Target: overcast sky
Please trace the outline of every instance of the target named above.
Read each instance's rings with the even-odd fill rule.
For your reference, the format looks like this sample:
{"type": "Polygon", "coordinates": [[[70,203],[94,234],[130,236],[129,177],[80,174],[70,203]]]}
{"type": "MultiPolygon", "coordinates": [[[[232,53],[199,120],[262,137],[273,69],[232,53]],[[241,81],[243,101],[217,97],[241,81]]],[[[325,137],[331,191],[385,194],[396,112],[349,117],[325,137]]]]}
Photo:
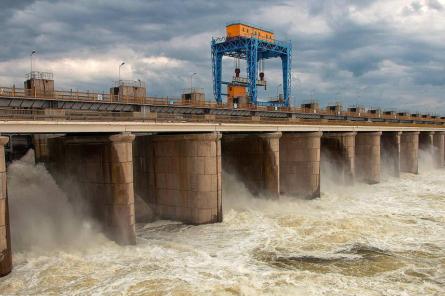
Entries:
{"type": "MultiPolygon", "coordinates": [[[[310,99],[318,99],[322,105],[337,101],[347,105],[379,106],[403,110],[445,113],[445,0],[394,1],[390,0],[374,1],[370,0],[294,1],[269,0],[261,1],[151,0],[80,0],[64,1],[0,0],[0,85],[22,85],[25,73],[29,72],[31,51],[36,50],[34,70],[53,72],[57,89],[107,90],[118,75],[118,67],[122,60],[126,62],[121,75],[122,79],[140,79],[147,82],[149,95],[177,97],[182,89],[189,86],[191,73],[196,72],[193,85],[205,88],[208,99],[212,97],[210,46],[211,37],[225,35],[225,25],[232,21],[243,21],[261,26],[275,32],[277,39],[293,41],[293,80],[292,99],[295,105],[310,99]]],[[[269,88],[260,95],[267,97],[275,96],[281,77],[278,61],[267,61],[265,67],[269,88]]],[[[233,61],[226,59],[224,76],[228,78],[233,70],[233,61]]]]}

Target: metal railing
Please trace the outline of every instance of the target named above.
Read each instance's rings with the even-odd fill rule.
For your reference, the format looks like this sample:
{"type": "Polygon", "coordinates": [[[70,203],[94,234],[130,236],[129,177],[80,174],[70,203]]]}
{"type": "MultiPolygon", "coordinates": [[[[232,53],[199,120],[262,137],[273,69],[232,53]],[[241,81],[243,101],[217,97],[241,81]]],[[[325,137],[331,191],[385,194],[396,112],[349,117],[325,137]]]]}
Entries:
{"type": "Polygon", "coordinates": [[[32,79],[38,79],[49,80],[53,80],[53,73],[48,72],[32,71],[33,72],[26,73],[25,77],[27,80],[32,79]]]}
{"type": "MultiPolygon", "coordinates": [[[[215,102],[203,101],[194,101],[175,98],[141,97],[136,96],[114,95],[109,93],[99,92],[62,91],[42,92],[27,89],[11,87],[0,87],[0,97],[24,99],[41,99],[59,101],[74,101],[89,102],[114,103],[136,105],[161,106],[168,106],[190,108],[229,109],[233,109],[233,105],[226,103],[219,104],[215,102]]],[[[413,118],[410,114],[402,115],[396,113],[391,114],[364,112],[355,112],[339,110],[317,109],[295,107],[275,106],[259,106],[252,104],[238,104],[236,110],[257,111],[282,112],[305,114],[319,114],[323,120],[323,116],[350,117],[357,118],[370,119],[397,120],[423,122],[433,122],[437,124],[445,124],[445,117],[433,116],[427,115],[413,118]]]]}
{"type": "MultiPolygon", "coordinates": [[[[145,115],[139,113],[135,114],[131,112],[108,112],[72,110],[62,110],[65,112],[46,112],[49,110],[17,109],[0,109],[0,120],[17,121],[57,120],[76,121],[105,122],[142,122],[163,123],[167,122],[180,123],[212,123],[216,124],[223,123],[243,123],[274,124],[291,125],[297,122],[301,125],[323,125],[327,122],[309,119],[305,120],[289,118],[275,118],[256,116],[244,116],[215,115],[183,114],[158,113],[156,117],[145,115]]],[[[348,126],[372,126],[415,127],[437,127],[437,125],[425,124],[403,123],[405,124],[388,122],[381,123],[365,121],[359,123],[348,121],[335,121],[335,125],[348,126]]]]}
{"type": "MultiPolygon", "coordinates": [[[[246,77],[241,77],[233,76],[232,78],[232,82],[236,82],[244,85],[248,85],[249,83],[249,79],[246,77]]],[[[267,84],[266,80],[262,80],[258,79],[257,78],[256,83],[259,86],[265,86],[267,84]]]]}
{"type": "Polygon", "coordinates": [[[190,88],[191,87],[182,89],[182,94],[202,94],[204,93],[204,89],[202,88],[194,87],[190,88]]]}
{"type": "MultiPolygon", "coordinates": [[[[74,101],[91,102],[114,103],[138,105],[171,106],[175,106],[179,107],[184,106],[190,107],[191,106],[201,108],[227,108],[232,107],[225,103],[219,104],[215,102],[204,101],[192,102],[188,100],[183,100],[178,98],[162,97],[164,98],[154,97],[126,96],[127,95],[115,95],[103,92],[91,92],[89,91],[83,92],[75,90],[54,91],[50,92],[49,91],[41,92],[28,89],[9,87],[0,87],[0,97],[5,97],[27,99],[41,99],[59,101],[74,101]]],[[[268,110],[264,107],[257,107],[252,104],[241,104],[238,109],[255,110],[268,110]]]]}
{"type": "Polygon", "coordinates": [[[212,37],[212,40],[216,43],[222,43],[230,40],[245,39],[253,38],[257,39],[261,42],[265,42],[273,44],[279,46],[287,47],[290,43],[291,45],[291,41],[285,41],[279,40],[272,38],[264,38],[257,35],[251,34],[247,35],[248,34],[243,35],[230,37],[228,36],[212,37]]]}
{"type": "Polygon", "coordinates": [[[146,83],[144,81],[138,80],[117,80],[119,81],[114,81],[114,86],[117,87],[121,86],[138,87],[144,88],[146,87],[146,83]]]}

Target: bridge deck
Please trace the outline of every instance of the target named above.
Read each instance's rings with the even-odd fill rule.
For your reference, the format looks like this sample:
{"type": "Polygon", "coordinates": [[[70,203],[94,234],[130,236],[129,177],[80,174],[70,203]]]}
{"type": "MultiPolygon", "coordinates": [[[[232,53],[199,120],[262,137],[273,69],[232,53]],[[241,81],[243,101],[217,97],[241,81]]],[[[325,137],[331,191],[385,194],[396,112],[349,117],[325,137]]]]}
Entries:
{"type": "Polygon", "coordinates": [[[126,132],[140,133],[153,132],[210,132],[214,131],[219,132],[272,132],[279,131],[283,132],[302,131],[445,131],[445,127],[441,127],[428,125],[405,125],[395,124],[377,125],[373,124],[361,125],[341,123],[320,123],[312,122],[285,124],[275,123],[224,123],[183,121],[179,122],[172,122],[152,120],[153,121],[79,121],[57,120],[8,120],[4,121],[0,121],[0,133],[96,133],[103,132],[107,133],[126,132]]]}
{"type": "MultiPolygon", "coordinates": [[[[224,103],[219,104],[211,102],[193,102],[172,98],[139,97],[139,98],[113,95],[104,93],[71,91],[56,91],[46,94],[30,93],[30,90],[11,87],[0,87],[0,108],[6,109],[13,108],[23,108],[39,110],[47,108],[58,109],[104,112],[145,112],[149,112],[202,115],[206,114],[231,116],[236,121],[236,117],[247,116],[261,116],[271,118],[295,118],[321,120],[367,121],[380,122],[389,122],[435,124],[445,124],[445,117],[431,116],[427,115],[414,117],[410,115],[388,114],[377,114],[366,112],[335,111],[324,109],[319,110],[294,107],[273,107],[257,106],[249,104],[240,106],[236,109],[224,103]]],[[[0,109],[0,117],[1,116],[4,112],[0,109]]]]}

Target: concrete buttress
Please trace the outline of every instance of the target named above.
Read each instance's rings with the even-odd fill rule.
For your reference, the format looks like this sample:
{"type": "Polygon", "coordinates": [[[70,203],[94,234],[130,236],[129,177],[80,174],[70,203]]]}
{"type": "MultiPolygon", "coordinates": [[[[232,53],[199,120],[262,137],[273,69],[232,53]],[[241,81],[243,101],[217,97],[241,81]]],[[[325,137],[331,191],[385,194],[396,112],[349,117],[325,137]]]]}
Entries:
{"type": "Polygon", "coordinates": [[[7,178],[5,158],[5,152],[4,145],[8,142],[9,138],[7,137],[0,136],[0,277],[9,274],[12,270],[12,264],[11,241],[10,233],[9,216],[9,211],[7,191],[7,178]]]}
{"type": "Polygon", "coordinates": [[[314,198],[320,196],[320,156],[321,132],[291,132],[283,134],[280,140],[279,156],[280,162],[280,190],[283,195],[298,196],[305,198],[314,198]]]}
{"type": "Polygon", "coordinates": [[[100,222],[106,234],[118,243],[123,245],[136,243],[134,205],[133,171],[132,143],[135,136],[130,134],[117,134],[109,136],[71,136],[49,139],[49,169],[63,189],[70,195],[72,188],[66,188],[63,178],[71,178],[77,186],[83,200],[88,202],[94,218],[100,222]]]}
{"type": "Polygon", "coordinates": [[[369,184],[375,184],[380,182],[380,165],[381,157],[380,153],[381,147],[381,136],[382,132],[358,132],[355,138],[355,156],[356,176],[357,180],[359,180],[369,184]]]}
{"type": "Polygon", "coordinates": [[[34,148],[35,161],[36,163],[43,162],[47,162],[48,160],[48,138],[46,135],[40,134],[35,134],[32,136],[32,140],[34,148]]]}
{"type": "Polygon", "coordinates": [[[143,152],[138,153],[148,153],[145,161],[149,167],[143,177],[148,179],[146,183],[150,187],[144,192],[151,195],[142,198],[147,200],[160,218],[179,221],[190,224],[202,224],[222,222],[221,155],[221,135],[217,133],[199,133],[191,134],[155,135],[150,137],[143,152]]]}
{"type": "Polygon", "coordinates": [[[401,136],[400,159],[400,168],[401,172],[405,172],[409,173],[418,174],[418,159],[419,137],[419,132],[403,132],[401,136]]]}

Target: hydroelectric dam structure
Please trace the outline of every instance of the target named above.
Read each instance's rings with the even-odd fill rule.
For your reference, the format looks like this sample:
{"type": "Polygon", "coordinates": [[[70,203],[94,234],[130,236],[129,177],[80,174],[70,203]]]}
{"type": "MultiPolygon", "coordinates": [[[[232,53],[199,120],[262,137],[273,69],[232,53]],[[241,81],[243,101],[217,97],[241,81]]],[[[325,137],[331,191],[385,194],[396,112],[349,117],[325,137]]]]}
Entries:
{"type": "Polygon", "coordinates": [[[336,176],[339,183],[350,184],[357,182],[372,184],[380,182],[382,160],[389,165],[393,176],[398,176],[402,173],[418,174],[419,149],[430,151],[437,167],[444,167],[445,117],[363,108],[357,105],[344,110],[339,103],[322,109],[315,101],[295,107],[289,105],[291,77],[291,45],[277,42],[273,33],[249,25],[236,23],[228,25],[226,38],[212,41],[212,47],[215,102],[206,101],[202,90],[191,87],[179,98],[157,98],[148,96],[144,82],[120,80],[106,93],[55,90],[52,73],[33,71],[27,74],[23,89],[12,86],[0,88],[0,275],[5,276],[12,271],[12,256],[7,187],[7,169],[10,162],[21,157],[29,149],[34,149],[36,163],[43,163],[63,190],[64,179],[68,177],[77,184],[82,196],[90,207],[93,215],[109,238],[123,245],[136,244],[135,226],[138,209],[135,205],[135,195],[149,205],[157,219],[167,219],[194,225],[223,222],[222,206],[224,199],[222,170],[234,174],[243,182],[252,194],[278,199],[280,195],[309,199],[320,197],[320,164],[329,161],[339,172],[336,176]],[[274,57],[282,58],[284,95],[266,101],[257,97],[257,87],[266,87],[263,60],[274,57]],[[232,81],[223,81],[221,71],[222,56],[234,57],[236,68],[232,81]],[[240,75],[239,59],[248,59],[247,79],[240,75]],[[227,86],[227,98],[223,101],[222,84],[227,86]]]}

